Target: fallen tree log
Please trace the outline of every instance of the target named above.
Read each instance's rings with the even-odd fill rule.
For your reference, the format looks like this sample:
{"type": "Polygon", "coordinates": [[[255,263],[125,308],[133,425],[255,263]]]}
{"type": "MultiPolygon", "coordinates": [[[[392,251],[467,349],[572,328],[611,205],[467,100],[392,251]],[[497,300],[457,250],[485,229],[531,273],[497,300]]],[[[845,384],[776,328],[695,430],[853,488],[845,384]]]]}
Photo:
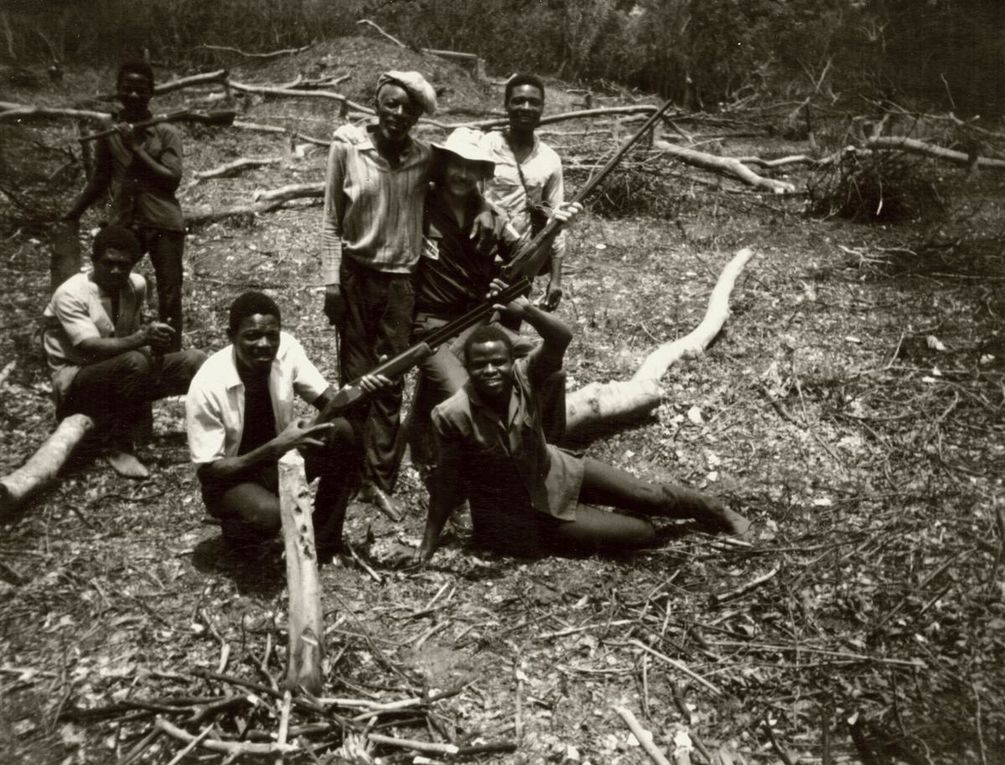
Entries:
{"type": "Polygon", "coordinates": [[[321,139],[280,126],[276,125],[271,125],[235,120],[231,127],[249,131],[283,135],[288,136],[293,139],[298,139],[310,143],[326,147],[330,147],[330,141],[321,139]]]}
{"type": "Polygon", "coordinates": [[[287,689],[295,690],[301,686],[314,695],[320,694],[322,687],[321,663],[324,651],[323,641],[324,635],[320,589],[312,514],[313,508],[305,475],[304,460],[298,451],[290,450],[279,461],[279,494],[282,529],[285,551],[289,604],[288,631],[288,667],[285,684],[287,689]]]}
{"type": "Polygon", "coordinates": [[[267,60],[276,58],[287,55],[293,55],[307,51],[314,45],[312,43],[298,48],[291,48],[262,53],[252,52],[247,52],[236,47],[204,44],[195,47],[198,49],[203,49],[220,52],[234,53],[246,58],[250,58],[262,60],[267,60]]]}
{"type": "Polygon", "coordinates": [[[976,163],[976,167],[1000,170],[1005,170],[1005,160],[976,156],[921,141],[917,139],[900,136],[882,136],[869,139],[865,142],[866,148],[884,150],[897,150],[945,160],[968,166],[976,163]]]}
{"type": "Polygon", "coordinates": [[[270,190],[258,190],[253,193],[253,202],[280,202],[303,198],[319,198],[324,196],[324,181],[315,183],[293,184],[270,190]]]}
{"type": "Polygon", "coordinates": [[[373,116],[375,113],[373,109],[353,101],[344,95],[333,91],[321,90],[310,90],[278,87],[267,85],[259,85],[230,81],[230,86],[236,90],[254,94],[281,97],[306,98],[317,98],[331,100],[341,103],[348,110],[373,116]]]}
{"type": "Polygon", "coordinates": [[[0,479],[0,514],[14,510],[32,494],[44,486],[54,478],[85,435],[94,429],[96,423],[93,419],[83,414],[75,414],[62,419],[57,428],[26,463],[9,475],[0,479]]]}
{"type": "Polygon", "coordinates": [[[795,186],[790,183],[763,177],[754,172],[739,160],[729,157],[722,157],[677,146],[666,141],[654,141],[654,147],[687,164],[737,179],[749,185],[765,189],[777,194],[795,193],[795,186]]]}
{"type": "Polygon", "coordinates": [[[0,122],[20,121],[26,119],[62,118],[96,120],[107,120],[111,115],[107,112],[82,109],[59,107],[46,107],[7,102],[0,102],[0,122]]]}
{"type": "Polygon", "coordinates": [[[240,159],[203,171],[197,171],[193,173],[194,183],[203,180],[215,178],[235,176],[244,170],[281,163],[282,157],[267,157],[253,158],[249,157],[240,159]]]}
{"type": "Polygon", "coordinates": [[[323,195],[310,195],[306,194],[299,197],[292,196],[273,201],[215,209],[197,209],[186,213],[185,220],[188,225],[203,225],[234,217],[251,216],[271,212],[286,206],[287,202],[299,198],[312,198],[317,206],[323,202],[323,195]]]}
{"type": "Polygon", "coordinates": [[[680,360],[701,355],[722,328],[729,314],[729,298],[736,281],[746,264],[754,255],[753,249],[745,248],[737,252],[723,270],[710,296],[705,315],[699,325],[684,337],[661,345],[652,351],[629,380],[603,383],[591,383],[567,396],[567,436],[573,439],[625,421],[638,418],[652,411],[660,403],[662,396],[660,380],[670,366],[680,360]]]}

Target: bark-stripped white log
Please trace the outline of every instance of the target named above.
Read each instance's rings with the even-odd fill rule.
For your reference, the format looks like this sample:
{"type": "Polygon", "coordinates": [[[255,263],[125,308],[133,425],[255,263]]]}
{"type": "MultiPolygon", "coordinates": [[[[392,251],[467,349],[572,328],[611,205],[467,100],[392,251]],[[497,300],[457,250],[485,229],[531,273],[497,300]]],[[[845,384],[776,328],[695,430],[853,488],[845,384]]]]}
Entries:
{"type": "Polygon", "coordinates": [[[976,160],[977,167],[998,170],[1005,170],[1005,160],[982,157],[974,157],[963,152],[949,149],[915,139],[901,136],[874,137],[866,141],[865,146],[872,149],[897,150],[946,160],[963,165],[970,165],[976,160]]]}
{"type": "Polygon", "coordinates": [[[270,157],[250,158],[239,159],[204,171],[197,171],[193,173],[194,183],[199,181],[213,178],[228,177],[238,174],[244,170],[281,163],[282,157],[270,157]]]}
{"type": "Polygon", "coordinates": [[[54,478],[77,446],[87,433],[95,428],[95,420],[83,414],[74,414],[63,419],[57,428],[24,465],[9,475],[0,479],[0,514],[13,510],[26,500],[29,496],[54,478]]]}
{"type": "Polygon", "coordinates": [[[34,119],[57,118],[85,119],[100,121],[107,121],[110,117],[110,113],[82,109],[58,107],[46,107],[8,102],[0,102],[0,122],[20,121],[34,119]]]}
{"type": "Polygon", "coordinates": [[[722,328],[729,314],[729,298],[738,277],[746,264],[754,255],[753,249],[745,248],[737,252],[723,270],[710,296],[705,315],[699,325],[684,337],[662,344],[651,352],[629,380],[600,383],[590,383],[567,397],[567,435],[572,437],[648,413],[659,404],[662,394],[660,380],[670,366],[682,359],[700,356],[722,328]]]}
{"type": "Polygon", "coordinates": [[[301,686],[313,694],[319,694],[322,687],[321,663],[324,650],[323,641],[324,635],[319,581],[312,515],[312,504],[306,480],[303,457],[293,449],[281,458],[278,465],[281,518],[286,560],[289,600],[288,635],[288,667],[285,684],[288,689],[294,690],[301,686]]]}
{"type": "Polygon", "coordinates": [[[666,141],[654,141],[654,147],[678,159],[686,164],[735,178],[749,185],[759,188],[763,188],[777,194],[795,193],[795,186],[790,183],[763,177],[754,172],[740,161],[730,157],[722,157],[677,146],[666,141]]]}

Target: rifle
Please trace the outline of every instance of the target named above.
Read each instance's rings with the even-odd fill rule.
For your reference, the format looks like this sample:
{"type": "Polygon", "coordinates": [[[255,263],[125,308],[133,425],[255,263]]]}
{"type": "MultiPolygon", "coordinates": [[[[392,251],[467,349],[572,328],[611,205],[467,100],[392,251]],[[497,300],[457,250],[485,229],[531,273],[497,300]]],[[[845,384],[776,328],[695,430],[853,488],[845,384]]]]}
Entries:
{"type": "MultiPolygon", "coordinates": [[[[442,344],[449,341],[467,329],[476,325],[492,313],[496,304],[506,304],[523,294],[532,285],[526,277],[520,277],[517,281],[463,314],[429,333],[424,340],[413,345],[401,353],[375,367],[367,374],[382,375],[391,379],[403,375],[435,351],[442,344]]],[[[314,420],[314,425],[327,422],[339,415],[342,411],[363,399],[365,395],[357,379],[343,386],[314,420]]]]}
{"type": "MultiPolygon", "coordinates": [[[[507,280],[522,275],[537,274],[547,257],[549,243],[565,225],[552,217],[541,231],[523,246],[503,268],[503,275],[507,280]]],[[[663,106],[651,115],[637,132],[630,137],[622,146],[588,182],[576,194],[570,202],[581,202],[592,193],[599,184],[611,173],[628,151],[668,110],[673,105],[669,99],[663,106]]]]}
{"type": "MultiPolygon", "coordinates": [[[[504,305],[529,290],[533,278],[547,254],[547,247],[564,225],[552,218],[544,228],[523,247],[503,269],[504,278],[511,283],[500,292],[488,298],[461,316],[434,330],[422,341],[413,345],[398,355],[380,364],[368,373],[372,375],[382,375],[392,379],[406,373],[442,345],[490,315],[497,303],[504,305]]],[[[580,202],[587,196],[606,178],[627,152],[655,123],[672,106],[669,100],[646,121],[643,125],[575,196],[572,202],[580,202]]],[[[341,411],[361,400],[365,395],[356,379],[342,387],[314,420],[314,424],[324,423],[339,415],[341,411]]]]}
{"type": "MultiPolygon", "coordinates": [[[[186,108],[153,116],[153,118],[132,124],[132,128],[143,128],[162,123],[184,121],[217,126],[231,126],[236,118],[236,110],[217,110],[206,112],[186,108]]],[[[117,127],[112,127],[100,131],[82,136],[77,139],[81,142],[87,142],[111,135],[117,131],[117,127]]]]}

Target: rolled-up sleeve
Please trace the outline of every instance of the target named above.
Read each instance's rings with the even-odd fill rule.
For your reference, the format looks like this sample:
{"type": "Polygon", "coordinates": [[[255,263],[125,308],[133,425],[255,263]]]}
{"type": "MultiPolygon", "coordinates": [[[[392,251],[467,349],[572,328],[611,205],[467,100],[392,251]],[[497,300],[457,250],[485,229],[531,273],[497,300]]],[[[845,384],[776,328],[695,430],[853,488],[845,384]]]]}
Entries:
{"type": "Polygon", "coordinates": [[[99,329],[90,315],[87,303],[67,291],[57,290],[52,300],[52,311],[58,320],[71,345],[75,347],[85,340],[101,336],[99,329]]]}
{"type": "Polygon", "coordinates": [[[328,382],[317,368],[307,357],[302,345],[295,338],[289,337],[289,348],[286,352],[292,375],[292,381],[295,393],[303,400],[312,405],[330,386],[328,382]]]}
{"type": "Polygon", "coordinates": [[[226,457],[226,430],[218,402],[198,385],[198,378],[196,376],[186,398],[186,430],[192,463],[199,465],[211,463],[226,457]]]}

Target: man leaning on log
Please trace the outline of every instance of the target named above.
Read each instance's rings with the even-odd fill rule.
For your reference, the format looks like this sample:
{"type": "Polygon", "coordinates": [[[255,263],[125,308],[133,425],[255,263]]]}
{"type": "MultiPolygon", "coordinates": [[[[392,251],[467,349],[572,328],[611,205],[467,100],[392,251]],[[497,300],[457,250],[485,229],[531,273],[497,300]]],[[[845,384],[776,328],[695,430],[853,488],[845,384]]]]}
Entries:
{"type": "Polygon", "coordinates": [[[73,275],[57,288],[44,311],[44,347],[50,368],[58,419],[80,412],[93,418],[104,432],[109,442],[108,462],[117,472],[128,477],[143,478],[149,474],[134,453],[135,443],[150,420],[150,402],[171,395],[182,394],[206,357],[200,350],[171,351],[178,331],[164,322],[142,322],[142,311],[146,297],[146,280],[131,270],[142,254],[140,241],[130,229],[111,226],[101,229],[92,243],[93,272],[73,275]]]}

